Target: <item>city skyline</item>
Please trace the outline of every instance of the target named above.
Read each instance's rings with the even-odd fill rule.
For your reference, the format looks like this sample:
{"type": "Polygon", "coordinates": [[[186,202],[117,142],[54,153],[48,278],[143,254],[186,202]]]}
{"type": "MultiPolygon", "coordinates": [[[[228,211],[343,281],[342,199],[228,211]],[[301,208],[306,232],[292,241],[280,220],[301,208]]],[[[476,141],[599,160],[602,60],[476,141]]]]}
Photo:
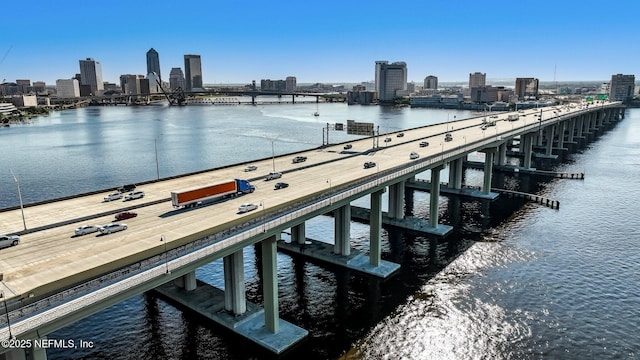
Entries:
{"type": "Polygon", "coordinates": [[[14,2],[5,7],[10,16],[3,22],[12,35],[0,38],[0,80],[28,79],[53,85],[57,79],[68,79],[80,72],[78,60],[92,58],[101,63],[104,81],[116,83],[122,74],[146,74],[146,52],[152,47],[158,52],[166,79],[171,68],[184,68],[184,55],[197,54],[201,56],[203,84],[249,83],[253,80],[297,78],[298,83],[358,83],[375,79],[375,60],[407,63],[408,81],[420,84],[429,75],[437,76],[440,82],[466,82],[470,73],[486,73],[487,79],[537,78],[541,81],[609,81],[613,74],[636,74],[635,60],[639,54],[632,39],[635,10],[640,5],[581,1],[556,2],[538,1],[535,5],[492,1],[477,3],[464,0],[453,4],[418,2],[397,7],[385,2],[347,3],[332,1],[317,3],[281,2],[276,4],[248,1],[241,7],[232,3],[197,3],[199,18],[185,15],[173,16],[176,4],[172,2],[154,2],[153,10],[159,14],[155,19],[144,2],[101,7],[98,19],[86,16],[82,1],[71,0],[60,3],[40,3],[27,14],[14,2]],[[123,13],[140,16],[140,21],[121,20],[123,13]]]}

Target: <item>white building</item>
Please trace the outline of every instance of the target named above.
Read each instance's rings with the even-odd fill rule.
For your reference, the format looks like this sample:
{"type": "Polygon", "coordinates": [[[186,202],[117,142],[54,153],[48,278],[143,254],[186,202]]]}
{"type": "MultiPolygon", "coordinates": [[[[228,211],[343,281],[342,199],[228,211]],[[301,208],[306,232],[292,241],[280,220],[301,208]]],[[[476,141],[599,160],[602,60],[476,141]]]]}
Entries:
{"type": "Polygon", "coordinates": [[[56,84],[57,98],[71,98],[80,97],[79,83],[77,79],[57,79],[56,84]]]}

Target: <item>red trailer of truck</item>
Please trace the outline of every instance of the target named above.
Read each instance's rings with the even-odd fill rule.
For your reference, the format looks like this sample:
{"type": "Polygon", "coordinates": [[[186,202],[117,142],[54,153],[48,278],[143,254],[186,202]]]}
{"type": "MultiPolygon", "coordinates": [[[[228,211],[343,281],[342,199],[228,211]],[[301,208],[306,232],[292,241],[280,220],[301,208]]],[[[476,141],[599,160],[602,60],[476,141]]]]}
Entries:
{"type": "Polygon", "coordinates": [[[246,180],[237,179],[228,181],[177,192],[171,192],[172,205],[177,208],[180,207],[187,207],[196,206],[201,203],[206,201],[210,201],[227,196],[234,196],[239,194],[252,193],[256,188],[246,180]]]}

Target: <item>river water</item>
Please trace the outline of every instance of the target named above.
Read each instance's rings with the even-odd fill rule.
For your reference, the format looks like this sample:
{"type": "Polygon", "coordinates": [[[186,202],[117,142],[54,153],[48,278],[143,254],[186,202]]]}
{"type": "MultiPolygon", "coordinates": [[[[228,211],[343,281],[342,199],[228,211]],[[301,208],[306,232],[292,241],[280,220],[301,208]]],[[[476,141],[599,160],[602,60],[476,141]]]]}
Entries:
{"type": "MultiPolygon", "coordinates": [[[[280,317],[308,330],[310,337],[280,358],[295,359],[639,359],[640,221],[637,216],[640,199],[640,110],[630,109],[621,123],[554,169],[561,171],[585,173],[585,180],[550,179],[531,176],[494,176],[494,186],[519,188],[561,201],[559,211],[518,200],[501,198],[491,202],[442,197],[440,205],[441,222],[456,227],[447,239],[415,235],[392,229],[383,230],[383,259],[402,264],[398,274],[385,281],[282,253],[278,254],[280,317]]],[[[28,203],[137,182],[271,156],[271,144],[276,155],[322,145],[325,124],[353,120],[374,122],[384,132],[473,116],[472,112],[441,110],[319,104],[320,117],[314,117],[315,104],[257,106],[97,107],[62,111],[34,120],[31,124],[0,128],[0,142],[5,150],[0,160],[0,209],[20,203],[10,168],[18,178],[24,202],[28,203]]],[[[146,292],[50,334],[49,338],[93,341],[93,349],[48,349],[48,359],[270,359],[276,357],[215,325],[173,306],[153,293],[146,292]]],[[[254,247],[244,249],[248,301],[263,302],[254,247]]],[[[307,237],[332,242],[333,219],[320,216],[307,223],[307,237]]],[[[222,265],[218,260],[198,270],[196,277],[217,287],[223,288],[222,265]]],[[[352,248],[368,251],[368,225],[354,222],[351,229],[352,248]]],[[[428,215],[428,193],[413,192],[411,214],[426,219],[428,215]]],[[[483,178],[480,171],[466,170],[467,184],[480,185],[483,178]]],[[[330,130],[330,142],[353,140],[351,135],[330,130]]],[[[369,206],[365,197],[353,205],[369,206]]]]}

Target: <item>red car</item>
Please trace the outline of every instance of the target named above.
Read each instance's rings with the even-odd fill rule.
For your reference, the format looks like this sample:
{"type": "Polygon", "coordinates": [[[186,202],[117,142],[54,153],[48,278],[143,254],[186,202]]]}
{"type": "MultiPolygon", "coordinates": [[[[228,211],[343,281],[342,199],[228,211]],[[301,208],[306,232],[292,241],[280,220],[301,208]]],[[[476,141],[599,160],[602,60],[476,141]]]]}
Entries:
{"type": "Polygon", "coordinates": [[[116,214],[115,219],[118,220],[122,220],[132,218],[137,216],[137,213],[128,211],[124,211],[126,212],[123,212],[116,214]]]}

